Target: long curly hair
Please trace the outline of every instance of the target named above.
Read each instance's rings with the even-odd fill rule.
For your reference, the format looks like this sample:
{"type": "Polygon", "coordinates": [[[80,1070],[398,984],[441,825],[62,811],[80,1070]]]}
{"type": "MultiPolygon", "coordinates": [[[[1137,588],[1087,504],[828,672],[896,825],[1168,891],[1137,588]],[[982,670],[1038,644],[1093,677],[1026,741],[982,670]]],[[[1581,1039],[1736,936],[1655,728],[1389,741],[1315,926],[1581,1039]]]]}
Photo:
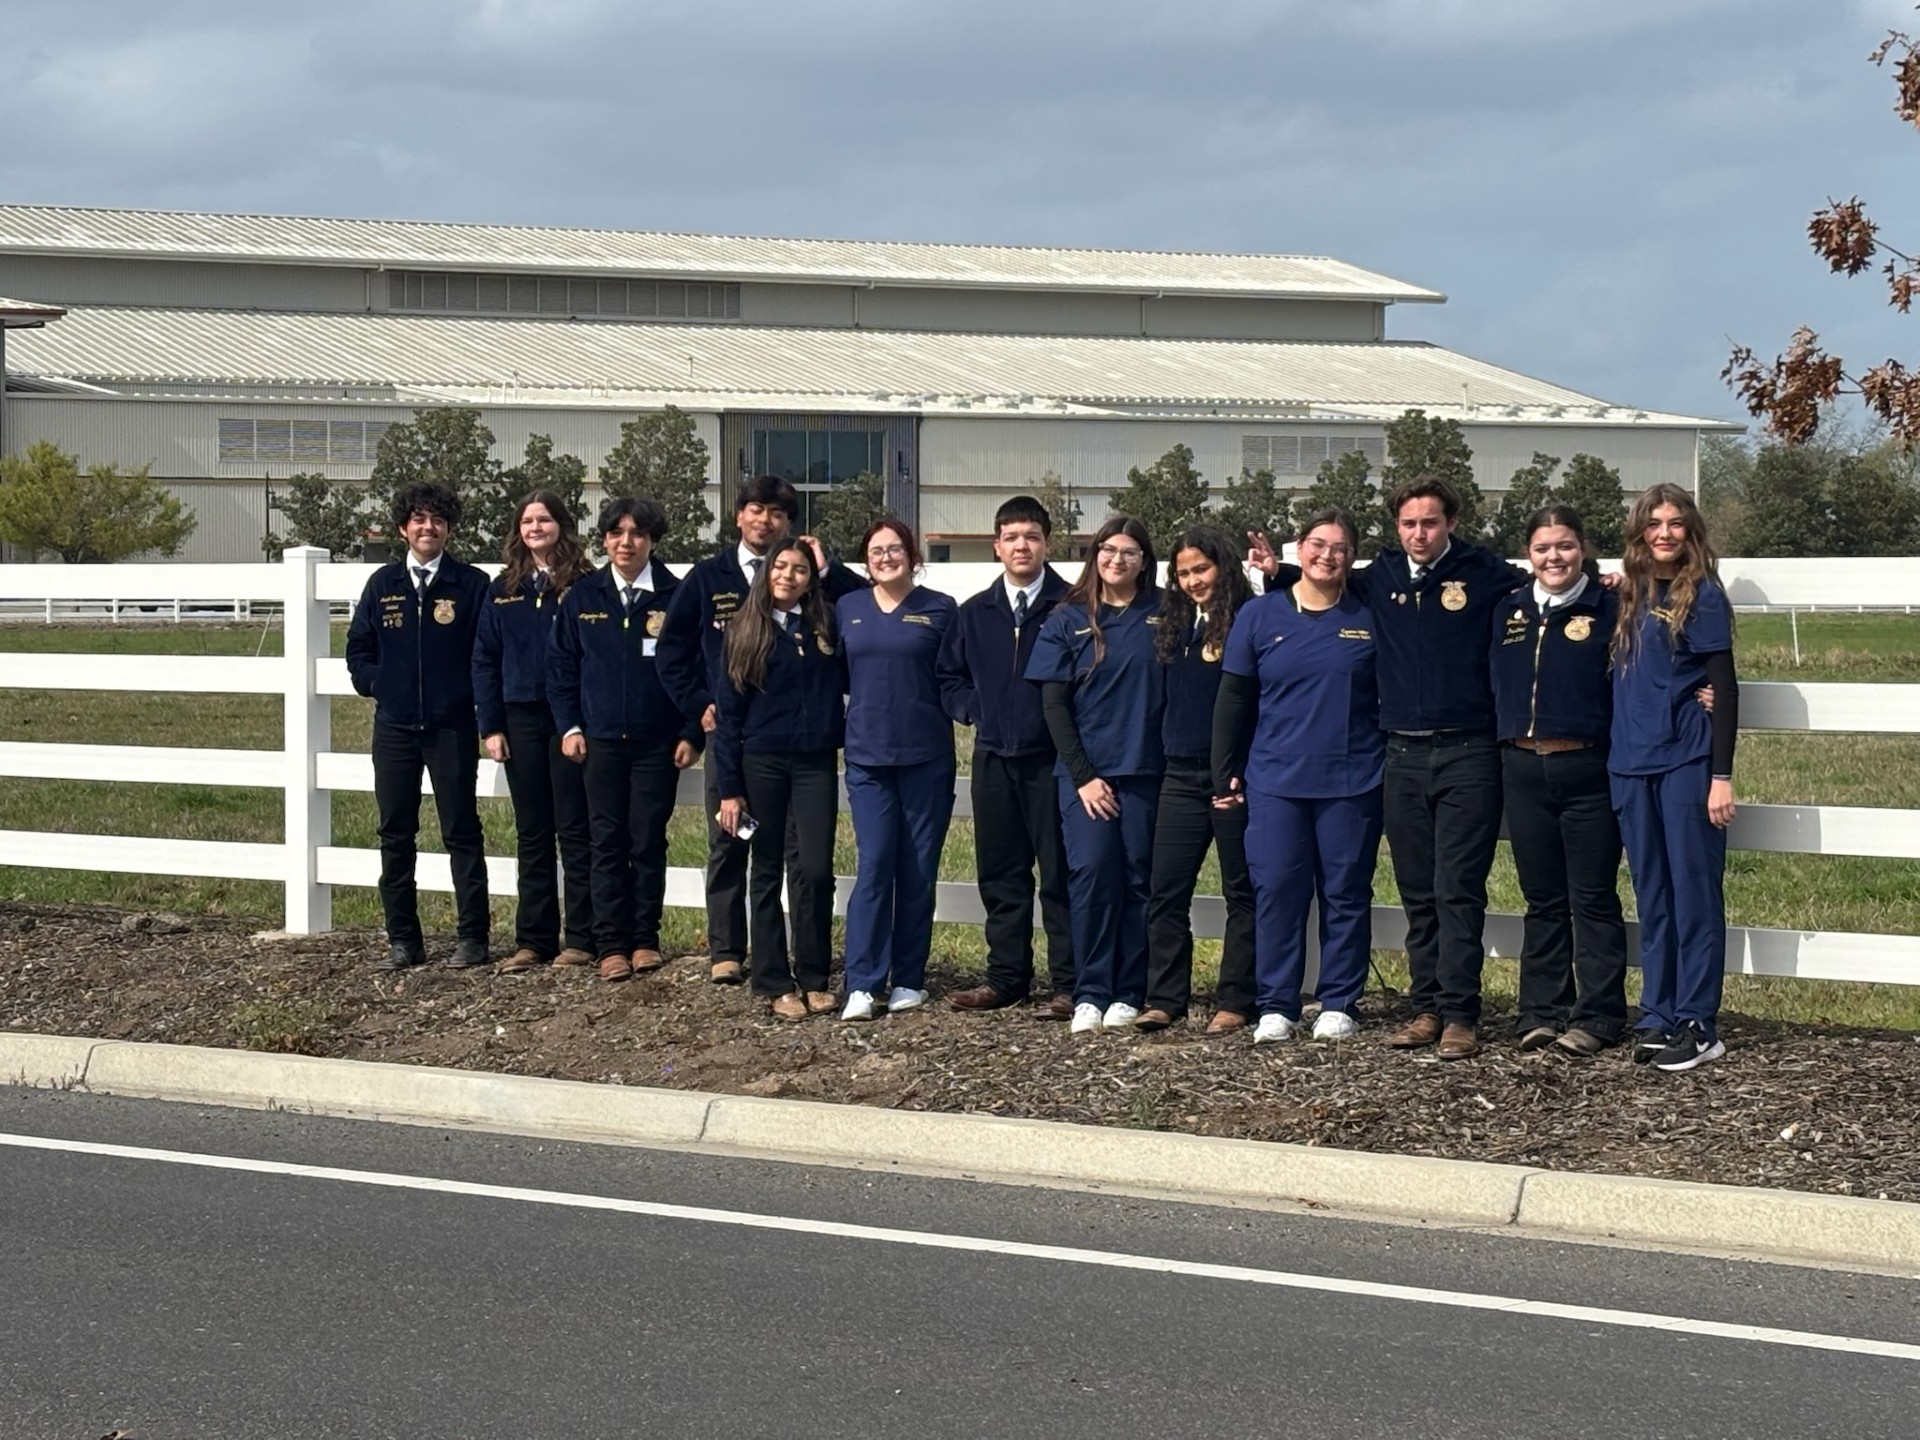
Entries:
{"type": "Polygon", "coordinates": [[[1637,656],[1644,617],[1652,612],[1667,626],[1669,636],[1677,639],[1687,623],[1699,592],[1707,585],[1719,586],[1718,557],[1710,542],[1705,521],[1690,492],[1678,486],[1664,483],[1651,487],[1636,500],[1628,516],[1622,568],[1623,578],[1618,594],[1621,609],[1609,650],[1615,666],[1625,669],[1637,656]],[[1677,571],[1669,583],[1664,606],[1657,604],[1659,593],[1653,555],[1645,534],[1662,506],[1672,506],[1685,529],[1685,539],[1677,571]]]}
{"type": "Polygon", "coordinates": [[[1157,562],[1150,535],[1143,524],[1130,516],[1113,513],[1090,538],[1082,571],[1060,602],[1062,607],[1081,607],[1087,614],[1092,636],[1093,665],[1097,665],[1105,659],[1106,645],[1099,617],[1101,582],[1098,570],[1099,549],[1102,544],[1119,534],[1135,541],[1141,548],[1142,556],[1135,602],[1153,589],[1153,575],[1157,562]]]}
{"type": "Polygon", "coordinates": [[[1176,573],[1182,551],[1197,550],[1214,564],[1218,576],[1203,638],[1216,655],[1222,652],[1237,611],[1252,598],[1251,587],[1235,547],[1225,532],[1214,526],[1200,525],[1181,533],[1170,546],[1160,612],[1162,618],[1156,638],[1156,652],[1162,663],[1171,663],[1185,648],[1194,624],[1195,605],[1178,581],[1176,573]]]}
{"type": "Polygon", "coordinates": [[[800,601],[800,614],[823,650],[831,647],[833,634],[814,556],[800,539],[790,536],[772,544],[747,596],[725,630],[724,651],[727,677],[736,690],[764,689],[767,663],[781,625],[772,619],[775,609],[769,584],[775,560],[790,551],[799,554],[808,569],[809,584],[800,601]]]}
{"type": "Polygon", "coordinates": [[[518,500],[502,549],[502,578],[504,594],[514,595],[531,579],[538,567],[535,558],[520,535],[521,521],[529,507],[536,504],[543,506],[556,523],[559,533],[551,557],[549,568],[556,600],[575,582],[594,569],[579,539],[576,519],[559,495],[549,489],[537,489],[518,500]]]}

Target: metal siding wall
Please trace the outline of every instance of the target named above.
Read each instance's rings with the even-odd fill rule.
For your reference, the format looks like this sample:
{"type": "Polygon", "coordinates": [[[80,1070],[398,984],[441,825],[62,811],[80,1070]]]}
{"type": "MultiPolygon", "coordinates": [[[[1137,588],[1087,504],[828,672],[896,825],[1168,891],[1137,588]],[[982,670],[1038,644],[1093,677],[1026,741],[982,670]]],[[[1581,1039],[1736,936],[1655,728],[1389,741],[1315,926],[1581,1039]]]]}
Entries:
{"type": "Polygon", "coordinates": [[[853,325],[853,289],[849,286],[812,285],[746,282],[741,289],[740,320],[744,323],[763,326],[817,326],[849,328],[853,325]]]}
{"type": "Polygon", "coordinates": [[[1383,305],[1351,301],[1256,300],[1182,296],[1150,301],[1146,307],[1148,335],[1158,337],[1295,340],[1373,341],[1381,334],[1383,305]]]}
{"type": "Polygon", "coordinates": [[[359,268],[233,264],[159,260],[0,255],[0,294],[70,305],[98,304],[364,312],[368,307],[367,271],[359,268]]]}
{"type": "Polygon", "coordinates": [[[1579,452],[1596,455],[1620,471],[1623,489],[1630,496],[1657,483],[1673,483],[1692,489],[1696,432],[1689,429],[1636,430],[1624,427],[1582,427],[1476,426],[1466,425],[1467,442],[1473,450],[1475,478],[1484,491],[1505,491],[1515,471],[1531,464],[1536,450],[1558,457],[1564,464],[1579,452]]]}

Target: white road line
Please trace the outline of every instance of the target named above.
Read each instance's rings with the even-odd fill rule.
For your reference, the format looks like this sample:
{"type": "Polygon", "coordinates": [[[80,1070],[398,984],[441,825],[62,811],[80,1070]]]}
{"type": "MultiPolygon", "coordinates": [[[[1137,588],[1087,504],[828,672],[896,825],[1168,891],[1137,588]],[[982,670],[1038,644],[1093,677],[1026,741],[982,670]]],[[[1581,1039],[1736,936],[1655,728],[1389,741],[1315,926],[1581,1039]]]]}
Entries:
{"type": "Polygon", "coordinates": [[[446,1179],[0,1133],[0,1145],[23,1149],[71,1153],[229,1171],[628,1214],[665,1219],[1183,1276],[1404,1302],[1905,1360],[1920,1361],[1920,1345],[1473,1293],[994,1239],[775,1216],[446,1179]]]}

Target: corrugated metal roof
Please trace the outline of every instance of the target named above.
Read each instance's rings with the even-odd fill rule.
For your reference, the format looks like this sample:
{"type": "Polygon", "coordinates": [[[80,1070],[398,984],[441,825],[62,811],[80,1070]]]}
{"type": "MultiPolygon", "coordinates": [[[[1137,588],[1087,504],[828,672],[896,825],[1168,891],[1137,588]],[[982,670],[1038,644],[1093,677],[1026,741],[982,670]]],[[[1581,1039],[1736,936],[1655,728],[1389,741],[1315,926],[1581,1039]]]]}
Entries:
{"type": "Polygon", "coordinates": [[[82,307],[59,326],[22,335],[9,350],[14,369],[123,387],[199,385],[229,393],[250,386],[332,388],[392,385],[422,396],[495,404],[577,404],[614,408],[672,402],[702,409],[781,408],[1219,416],[1227,418],[1383,418],[1413,406],[1488,422],[1713,425],[1710,421],[1630,410],[1425,343],[1261,342],[923,333],[670,324],[626,324],[321,313],[300,314],[82,307]]]}
{"type": "Polygon", "coordinates": [[[1345,299],[1390,302],[1439,302],[1442,294],[1326,257],[1192,253],[744,237],[558,228],[0,205],[0,252],[412,268],[652,275],[726,281],[764,281],[1345,299]]]}
{"type": "Polygon", "coordinates": [[[63,308],[45,303],[18,300],[0,297],[0,327],[11,328],[43,325],[48,321],[60,319],[66,313],[63,308]]]}

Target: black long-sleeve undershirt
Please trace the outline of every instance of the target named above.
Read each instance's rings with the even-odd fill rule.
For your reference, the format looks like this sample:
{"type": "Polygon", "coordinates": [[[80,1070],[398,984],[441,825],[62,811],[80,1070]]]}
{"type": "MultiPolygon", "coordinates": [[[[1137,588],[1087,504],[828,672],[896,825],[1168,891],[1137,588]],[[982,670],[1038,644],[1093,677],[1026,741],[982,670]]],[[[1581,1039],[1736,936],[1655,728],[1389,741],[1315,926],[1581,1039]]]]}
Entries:
{"type": "Polygon", "coordinates": [[[1704,658],[1706,679],[1713,691],[1714,706],[1711,715],[1711,775],[1731,778],[1738,731],[1739,709],[1739,689],[1731,650],[1708,654],[1704,658]]]}
{"type": "Polygon", "coordinates": [[[1221,676],[1214,709],[1212,735],[1213,788],[1216,797],[1230,794],[1232,780],[1243,777],[1247,753],[1257,716],[1258,682],[1254,677],[1226,673],[1221,676]]]}
{"type": "Polygon", "coordinates": [[[1072,708],[1072,685],[1063,681],[1047,681],[1041,685],[1043,716],[1057,752],[1077,788],[1099,778],[1086,756],[1072,708]]]}

